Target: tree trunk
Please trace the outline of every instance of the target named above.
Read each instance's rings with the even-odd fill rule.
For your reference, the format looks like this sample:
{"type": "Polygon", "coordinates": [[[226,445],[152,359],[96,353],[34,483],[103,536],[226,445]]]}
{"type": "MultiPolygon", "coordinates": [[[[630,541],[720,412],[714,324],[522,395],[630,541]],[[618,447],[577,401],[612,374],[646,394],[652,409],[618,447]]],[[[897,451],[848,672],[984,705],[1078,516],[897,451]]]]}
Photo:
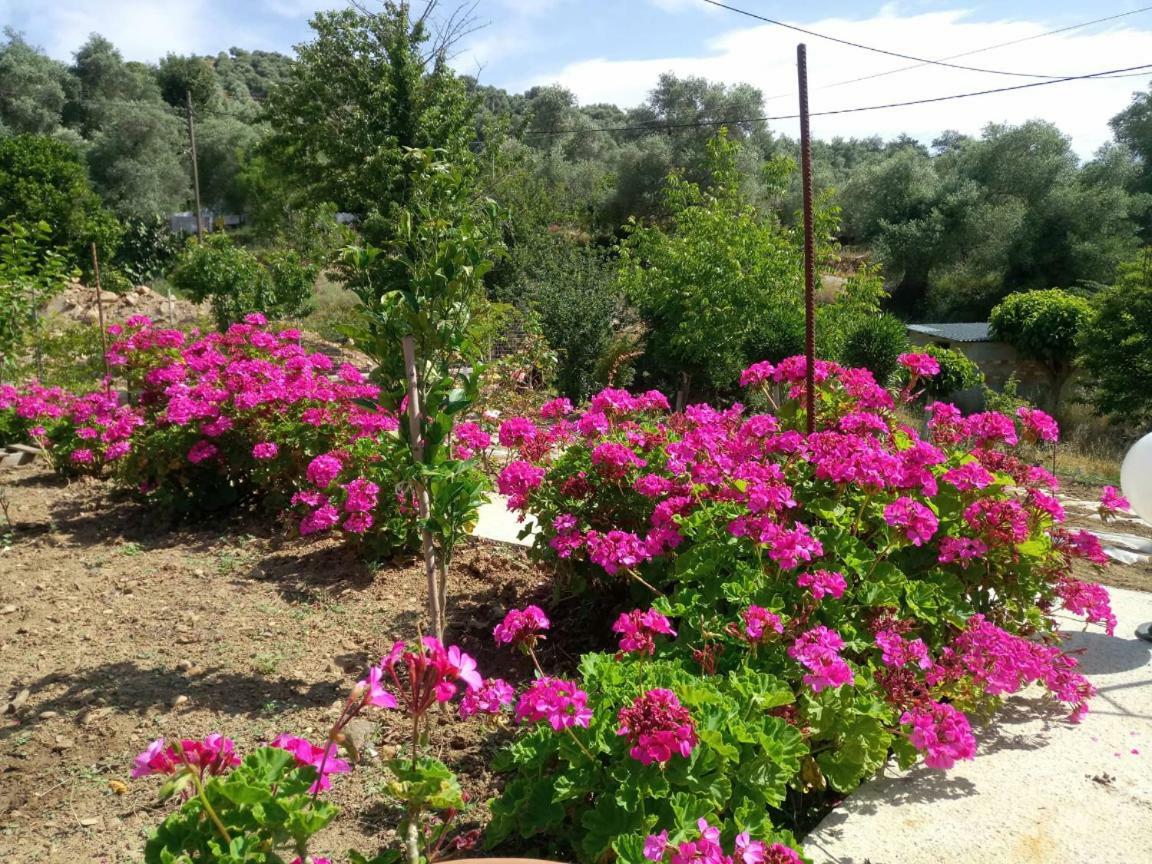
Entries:
{"type": "MultiPolygon", "coordinates": [[[[432,534],[427,525],[430,512],[430,500],[427,488],[421,476],[415,483],[419,517],[421,521],[421,540],[428,591],[428,607],[431,627],[436,638],[442,641],[444,636],[443,607],[440,595],[440,570],[432,534]]],[[[423,448],[421,434],[421,404],[415,354],[415,338],[411,335],[403,337],[402,346],[407,381],[409,434],[413,463],[423,468],[423,448]]]]}

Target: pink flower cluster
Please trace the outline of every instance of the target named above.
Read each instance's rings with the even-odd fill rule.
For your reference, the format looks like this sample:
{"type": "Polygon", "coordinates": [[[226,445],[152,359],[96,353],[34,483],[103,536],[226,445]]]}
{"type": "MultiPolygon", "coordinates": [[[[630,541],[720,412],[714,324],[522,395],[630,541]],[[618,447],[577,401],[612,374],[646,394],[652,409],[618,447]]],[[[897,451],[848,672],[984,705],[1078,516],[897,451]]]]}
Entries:
{"type": "Polygon", "coordinates": [[[1103,625],[1108,636],[1113,636],[1117,623],[1117,619],[1110,606],[1110,598],[1107,590],[1097,584],[1089,583],[1067,576],[1062,576],[1055,585],[1056,594],[1062,602],[1065,609],[1073,614],[1081,615],[1089,622],[1103,625]]]}
{"type": "Polygon", "coordinates": [[[938,527],[937,516],[925,505],[908,497],[901,497],[886,506],[884,510],[884,519],[891,526],[903,530],[906,537],[914,546],[920,546],[932,539],[938,527]]]}
{"type": "Polygon", "coordinates": [[[292,754],[298,767],[313,767],[317,773],[317,779],[308,790],[314,794],[331,788],[331,775],[351,772],[351,764],[335,755],[338,749],[335,743],[330,742],[324,747],[316,746],[306,739],[282,733],[272,741],[270,746],[287,751],[292,754]]]}
{"type": "Polygon", "coordinates": [[[480,687],[467,690],[461,700],[459,709],[461,717],[466,718],[479,714],[498,714],[515,700],[515,691],[507,682],[499,678],[490,678],[484,680],[480,687]]]}
{"type": "Polygon", "coordinates": [[[816,600],[822,600],[826,595],[838,599],[842,597],[847,586],[844,576],[839,572],[824,570],[802,573],[796,581],[799,587],[808,589],[816,600]]]}
{"type": "Polygon", "coordinates": [[[631,757],[645,765],[653,763],[666,764],[675,754],[686,758],[690,756],[698,741],[690,712],[682,705],[674,692],[668,689],[657,688],[649,690],[621,709],[618,715],[619,727],[616,734],[628,737],[632,745],[630,752],[631,757]]]}
{"type": "Polygon", "coordinates": [[[545,469],[533,465],[525,461],[515,461],[508,464],[499,474],[497,480],[497,488],[500,493],[507,496],[509,500],[508,505],[510,509],[519,510],[525,509],[530,493],[542,484],[545,474],[545,469]]]}
{"type": "Polygon", "coordinates": [[[894,628],[881,628],[875,634],[875,641],[882,653],[882,661],[885,665],[896,668],[904,667],[910,663],[914,663],[922,669],[928,669],[933,665],[927,646],[922,639],[907,640],[894,628]]]}
{"type": "Polygon", "coordinates": [[[758,642],[770,637],[770,631],[782,636],[784,631],[780,617],[776,614],[757,605],[751,605],[741,612],[741,617],[743,621],[743,635],[751,642],[758,642]]]}
{"type": "Polygon", "coordinates": [[[923,377],[930,377],[939,374],[940,368],[938,360],[930,354],[918,353],[903,353],[898,356],[898,362],[916,376],[923,377]]]}
{"type": "Polygon", "coordinates": [[[817,693],[826,688],[834,688],[853,683],[854,675],[852,669],[840,656],[839,652],[844,646],[843,640],[837,633],[822,625],[818,626],[800,635],[788,649],[788,655],[810,671],[801,679],[817,693]]]}
{"type": "Polygon", "coordinates": [[[588,728],[593,714],[587,703],[588,695],[573,682],[552,677],[541,677],[534,680],[530,686],[520,697],[514,710],[514,717],[519,724],[546,721],[556,731],[578,726],[588,728]]]}
{"type": "Polygon", "coordinates": [[[234,741],[212,732],[202,740],[185,739],[177,744],[166,745],[163,738],[155,740],[141,753],[135,757],[131,778],[137,778],[153,774],[175,774],[183,770],[196,771],[200,776],[221,774],[240,764],[241,760],[235,751],[234,741]]]}
{"type": "Polygon", "coordinates": [[[697,821],[699,836],[694,840],[686,840],[676,844],[670,843],[667,831],[647,836],[643,846],[643,855],[647,860],[661,864],[802,864],[802,858],[794,849],[779,843],[766,844],[759,840],[753,840],[748,832],[741,832],[735,836],[733,854],[724,854],[720,838],[720,830],[702,818],[697,821]]]}
{"type": "Polygon", "coordinates": [[[1056,647],[1014,635],[992,624],[982,615],[974,615],[953,642],[938,653],[934,665],[926,673],[926,682],[932,687],[952,681],[971,680],[992,696],[1016,693],[1032,682],[1040,682],[1060,701],[1072,705],[1071,720],[1076,721],[1087,711],[1087,702],[1095,693],[1094,687],[1076,670],[1077,661],[1056,647]]]}
{"type": "Polygon", "coordinates": [[[507,612],[502,622],[494,628],[493,635],[497,644],[533,647],[537,639],[544,638],[543,633],[550,628],[550,622],[546,614],[537,605],[529,605],[522,610],[512,609],[507,612]]]}
{"type": "Polygon", "coordinates": [[[672,627],[667,617],[654,609],[642,610],[637,609],[620,615],[612,627],[612,631],[621,636],[619,646],[621,652],[653,655],[655,651],[655,636],[660,635],[675,636],[676,632],[672,627]]]}
{"type": "Polygon", "coordinates": [[[491,436],[476,423],[467,422],[457,424],[454,428],[452,433],[454,444],[453,457],[462,460],[470,459],[488,449],[491,445],[491,436]]]}
{"type": "Polygon", "coordinates": [[[899,722],[906,727],[908,739],[913,746],[924,753],[924,762],[928,767],[943,770],[951,769],[956,761],[973,759],[976,749],[976,743],[966,716],[952,705],[934,702],[914,707],[902,714],[899,722]]]}

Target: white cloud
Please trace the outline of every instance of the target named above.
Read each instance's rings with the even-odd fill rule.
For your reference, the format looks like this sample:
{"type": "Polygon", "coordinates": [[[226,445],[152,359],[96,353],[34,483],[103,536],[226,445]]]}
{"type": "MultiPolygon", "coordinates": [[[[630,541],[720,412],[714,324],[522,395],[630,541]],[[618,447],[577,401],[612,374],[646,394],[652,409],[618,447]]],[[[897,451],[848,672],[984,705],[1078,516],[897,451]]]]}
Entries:
{"type": "MultiPolygon", "coordinates": [[[[930,66],[854,84],[831,87],[825,85],[909,65],[906,61],[822,40],[769,24],[734,29],[709,42],[700,54],[640,60],[587,59],[523,82],[524,86],[557,81],[575,92],[583,103],[612,102],[625,107],[641,102],[660,74],[667,71],[731,83],[748,82],[764,91],[769,116],[796,113],[795,47],[799,40],[808,44],[811,111],[889,103],[1022,84],[1036,80],[930,66]]],[[[1011,92],[918,106],[812,119],[813,134],[819,137],[880,135],[888,138],[904,131],[928,142],[945,128],[976,134],[988,122],[1018,123],[1035,117],[1051,121],[1072,137],[1075,150],[1085,157],[1110,138],[1107,121],[1128,104],[1132,93],[1147,86],[1152,74],[1142,77],[1061,83],[1011,92]]],[[[789,21],[810,30],[917,56],[936,58],[1042,33],[1054,25],[1036,21],[974,22],[961,9],[909,15],[887,5],[869,18],[789,21]]],[[[956,64],[1011,71],[1055,75],[1073,75],[1147,63],[1152,56],[1152,31],[1126,25],[1088,32],[1072,31],[957,59],[956,64]]],[[[784,134],[797,135],[796,121],[784,119],[770,124],[784,134]]]]}

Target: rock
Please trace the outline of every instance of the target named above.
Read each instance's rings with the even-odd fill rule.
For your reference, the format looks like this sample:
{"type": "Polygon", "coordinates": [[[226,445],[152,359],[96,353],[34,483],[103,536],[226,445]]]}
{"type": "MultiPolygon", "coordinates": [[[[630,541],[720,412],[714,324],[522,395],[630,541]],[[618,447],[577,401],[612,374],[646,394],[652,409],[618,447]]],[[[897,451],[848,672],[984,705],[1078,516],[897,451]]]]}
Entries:
{"type": "Polygon", "coordinates": [[[175,709],[185,704],[189,701],[188,697],[182,694],[177,696],[172,700],[171,705],[172,708],[175,709]]]}
{"type": "Polygon", "coordinates": [[[183,672],[191,671],[194,667],[193,661],[184,659],[177,663],[177,669],[183,672]]]}
{"type": "Polygon", "coordinates": [[[0,609],[0,614],[6,615],[15,613],[17,610],[17,606],[9,604],[0,609]]]}
{"type": "Polygon", "coordinates": [[[8,445],[8,450],[17,452],[26,453],[35,456],[42,456],[46,452],[41,448],[36,446],[20,443],[8,445]]]}
{"type": "Polygon", "coordinates": [[[344,727],[344,733],[355,752],[362,757],[366,754],[366,750],[376,731],[376,724],[362,718],[355,718],[344,727]]]}
{"type": "Polygon", "coordinates": [[[114,303],[121,299],[120,295],[109,291],[101,291],[99,294],[99,298],[102,303],[114,303]]]}
{"type": "Polygon", "coordinates": [[[70,749],[76,744],[72,739],[66,736],[58,735],[54,738],[53,750],[62,751],[70,749]]]}
{"type": "Polygon", "coordinates": [[[49,710],[45,710],[47,711],[43,711],[38,715],[40,719],[45,720],[52,719],[59,716],[58,712],[49,710]]]}
{"type": "Polygon", "coordinates": [[[12,452],[14,453],[6,453],[0,456],[0,467],[5,468],[17,468],[33,461],[34,457],[25,453],[12,452]]]}
{"type": "Polygon", "coordinates": [[[79,820],[79,825],[86,827],[91,827],[99,824],[101,821],[99,817],[87,817],[79,820]]]}
{"type": "Polygon", "coordinates": [[[130,295],[126,295],[122,298],[122,302],[126,305],[130,307],[135,307],[138,302],[135,296],[130,295]]]}
{"type": "Polygon", "coordinates": [[[16,713],[26,703],[30,696],[30,690],[26,688],[20,691],[6,706],[2,713],[6,714],[11,713],[16,713]]]}

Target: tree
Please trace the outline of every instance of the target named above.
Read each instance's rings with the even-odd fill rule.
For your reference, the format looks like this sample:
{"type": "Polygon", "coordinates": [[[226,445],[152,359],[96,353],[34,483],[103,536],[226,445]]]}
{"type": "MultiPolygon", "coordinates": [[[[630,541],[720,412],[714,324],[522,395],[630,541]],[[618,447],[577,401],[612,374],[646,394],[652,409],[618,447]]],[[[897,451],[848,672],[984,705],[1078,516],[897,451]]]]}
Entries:
{"type": "Polygon", "coordinates": [[[5,129],[10,133],[48,134],[56,130],[60,125],[70,83],[68,71],[64,65],[51,59],[40,50],[28,44],[18,32],[10,28],[4,28],[5,43],[0,43],[0,132],[5,129]]]}
{"type": "Polygon", "coordinates": [[[1099,413],[1110,415],[1114,421],[1133,430],[1146,431],[1152,422],[1152,328],[1148,325],[1152,318],[1152,250],[1146,250],[1140,256],[1122,266],[1116,284],[1094,297],[1091,317],[1080,338],[1086,384],[1093,403],[1099,413]]]}
{"type": "Polygon", "coordinates": [[[474,130],[475,105],[466,88],[446,64],[446,50],[459,33],[450,23],[448,31],[433,35],[430,15],[437,3],[427,3],[422,14],[413,16],[408,3],[387,1],[379,13],[353,8],[317,13],[310,23],[315,35],[312,41],[297,47],[298,58],[289,76],[272,91],[266,115],[273,131],[263,152],[295,180],[300,193],[314,200],[334,202],[340,210],[357,213],[386,233],[394,222],[390,209],[403,207],[411,192],[410,165],[404,153],[411,148],[438,148],[452,163],[465,164],[474,130]]]}
{"type": "Polygon", "coordinates": [[[85,266],[90,262],[89,243],[96,242],[103,254],[109,256],[116,250],[120,229],[114,217],[106,210],[90,184],[79,156],[66,144],[56,139],[33,135],[20,135],[0,139],[0,219],[11,217],[26,227],[43,222],[49,226],[49,242],[67,255],[70,263],[85,266]]]}
{"type": "Polygon", "coordinates": [[[88,160],[94,184],[110,207],[123,216],[145,217],[183,209],[190,198],[190,170],[184,158],[184,131],[182,121],[159,103],[115,101],[106,103],[100,130],[94,137],[88,153],[88,160]]]}
{"type": "Polygon", "coordinates": [[[666,180],[665,201],[673,221],[668,228],[633,225],[621,248],[620,284],[649,327],[645,364],[660,384],[677,388],[686,396],[691,387],[698,392],[728,391],[736,386],[740,371],[757,357],[752,356],[753,347],[763,340],[764,313],[778,306],[795,306],[803,295],[798,238],[775,219],[763,218],[741,193],[736,157],[738,147],[723,131],[709,144],[711,181],[708,191],[675,172],[666,180]]]}
{"type": "Polygon", "coordinates": [[[191,94],[194,111],[202,111],[216,106],[219,87],[214,66],[209,58],[194,56],[182,56],[169,53],[160,62],[156,72],[156,76],[162,98],[170,105],[183,110],[186,106],[187,94],[191,94]]]}
{"type": "Polygon", "coordinates": [[[1021,356],[1042,363],[1049,376],[1051,410],[1054,415],[1058,413],[1064,388],[1074,368],[1081,333],[1091,317],[1091,307],[1087,300],[1059,289],[1050,289],[1011,294],[994,308],[990,317],[990,332],[993,337],[1013,345],[1021,356]]]}
{"type": "MultiPolygon", "coordinates": [[[[1138,169],[1131,179],[1129,188],[1135,192],[1152,195],[1152,87],[1143,92],[1135,94],[1129,106],[1110,120],[1110,125],[1118,143],[1127,149],[1138,165],[1138,169]]],[[[1145,212],[1145,218],[1142,223],[1145,239],[1152,228],[1147,219],[1152,210],[1145,212]]]]}

